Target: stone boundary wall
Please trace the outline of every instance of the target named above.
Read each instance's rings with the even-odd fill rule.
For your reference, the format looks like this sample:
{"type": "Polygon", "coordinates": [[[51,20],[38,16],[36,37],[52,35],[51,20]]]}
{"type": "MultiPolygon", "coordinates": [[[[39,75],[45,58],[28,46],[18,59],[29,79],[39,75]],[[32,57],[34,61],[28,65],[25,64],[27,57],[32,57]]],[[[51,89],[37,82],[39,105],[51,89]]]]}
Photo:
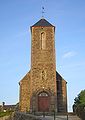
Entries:
{"type": "Polygon", "coordinates": [[[13,117],[12,120],[41,120],[39,117],[32,115],[20,112],[15,112],[13,117]]]}
{"type": "Polygon", "coordinates": [[[9,116],[3,116],[5,117],[0,117],[0,120],[8,120],[9,116]]]}
{"type": "Polygon", "coordinates": [[[10,117],[8,116],[3,116],[5,117],[0,117],[0,120],[6,120],[10,117]]]}

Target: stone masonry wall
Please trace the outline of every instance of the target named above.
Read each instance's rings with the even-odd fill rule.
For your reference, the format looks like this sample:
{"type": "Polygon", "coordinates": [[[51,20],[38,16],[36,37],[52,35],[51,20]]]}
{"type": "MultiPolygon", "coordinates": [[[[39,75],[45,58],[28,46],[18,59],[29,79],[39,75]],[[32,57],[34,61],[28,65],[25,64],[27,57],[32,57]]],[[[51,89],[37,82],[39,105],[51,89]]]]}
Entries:
{"type": "Polygon", "coordinates": [[[19,107],[20,111],[25,111],[23,112],[28,111],[29,111],[30,107],[30,72],[28,73],[27,74],[20,82],[20,98],[19,107]]]}
{"type": "Polygon", "coordinates": [[[12,120],[41,120],[41,119],[33,115],[31,115],[24,113],[16,112],[13,117],[12,120]]]}
{"type": "Polygon", "coordinates": [[[35,91],[40,89],[44,87],[44,89],[51,89],[49,90],[53,91],[54,94],[56,94],[56,72],[55,57],[55,50],[54,35],[54,27],[33,27],[32,30],[32,52],[31,63],[32,61],[31,68],[32,66],[31,71],[31,84],[32,92],[36,92],[35,91]],[[46,49],[42,50],[41,45],[42,44],[40,36],[42,32],[45,32],[46,36],[46,49]],[[44,71],[45,75],[44,76],[46,77],[42,78],[42,71],[44,71]]]}
{"type": "Polygon", "coordinates": [[[67,112],[67,83],[63,78],[62,83],[62,90],[63,102],[63,108],[64,112],[67,112]]]}
{"type": "Polygon", "coordinates": [[[55,54],[55,40],[54,42],[55,28],[53,27],[32,27],[32,42],[31,63],[31,98],[35,92],[40,90],[40,91],[42,90],[47,91],[51,91],[52,95],[52,96],[56,96],[52,98],[54,99],[55,108],[56,110],[56,98],[57,93],[56,84],[56,71],[55,54]],[[42,42],[41,35],[44,31],[45,35],[45,43],[43,44],[46,44],[44,49],[42,49],[42,42]]]}
{"type": "Polygon", "coordinates": [[[57,105],[58,109],[58,112],[62,112],[63,113],[67,112],[67,88],[66,84],[67,84],[65,80],[57,73],[56,75],[57,83],[57,101],[58,107],[57,105]]]}

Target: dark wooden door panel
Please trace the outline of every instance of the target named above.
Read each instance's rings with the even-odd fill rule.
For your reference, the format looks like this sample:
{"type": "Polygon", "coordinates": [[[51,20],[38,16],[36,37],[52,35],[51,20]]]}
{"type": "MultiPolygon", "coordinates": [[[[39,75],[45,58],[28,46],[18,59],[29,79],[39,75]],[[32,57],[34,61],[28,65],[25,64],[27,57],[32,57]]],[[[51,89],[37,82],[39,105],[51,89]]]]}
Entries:
{"type": "Polygon", "coordinates": [[[39,96],[38,99],[38,110],[44,112],[45,111],[49,111],[49,97],[47,96],[39,96]]]}

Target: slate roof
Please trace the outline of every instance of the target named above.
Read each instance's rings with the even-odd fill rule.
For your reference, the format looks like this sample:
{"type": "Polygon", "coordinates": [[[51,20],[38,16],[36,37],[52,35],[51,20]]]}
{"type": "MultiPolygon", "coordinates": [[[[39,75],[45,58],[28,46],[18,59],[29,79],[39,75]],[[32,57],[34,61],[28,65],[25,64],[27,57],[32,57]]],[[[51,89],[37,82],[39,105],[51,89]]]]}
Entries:
{"type": "Polygon", "coordinates": [[[67,84],[67,82],[56,70],[56,79],[57,81],[61,81],[64,80],[67,84]]]}
{"type": "Polygon", "coordinates": [[[15,109],[16,105],[4,105],[3,108],[6,109],[15,109]]]}
{"type": "Polygon", "coordinates": [[[46,27],[51,27],[49,26],[54,27],[54,26],[45,19],[43,19],[45,18],[41,19],[36,23],[31,27],[33,27],[37,26],[46,27]]]}

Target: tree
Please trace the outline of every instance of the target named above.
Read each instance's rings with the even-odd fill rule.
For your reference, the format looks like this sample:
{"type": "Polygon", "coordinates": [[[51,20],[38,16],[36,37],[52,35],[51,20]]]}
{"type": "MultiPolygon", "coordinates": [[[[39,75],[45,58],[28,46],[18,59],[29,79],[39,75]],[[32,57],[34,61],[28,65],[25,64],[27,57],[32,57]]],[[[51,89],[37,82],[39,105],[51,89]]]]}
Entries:
{"type": "Polygon", "coordinates": [[[85,120],[85,90],[82,90],[74,100],[73,111],[81,118],[83,119],[81,120],[85,120]]]}

